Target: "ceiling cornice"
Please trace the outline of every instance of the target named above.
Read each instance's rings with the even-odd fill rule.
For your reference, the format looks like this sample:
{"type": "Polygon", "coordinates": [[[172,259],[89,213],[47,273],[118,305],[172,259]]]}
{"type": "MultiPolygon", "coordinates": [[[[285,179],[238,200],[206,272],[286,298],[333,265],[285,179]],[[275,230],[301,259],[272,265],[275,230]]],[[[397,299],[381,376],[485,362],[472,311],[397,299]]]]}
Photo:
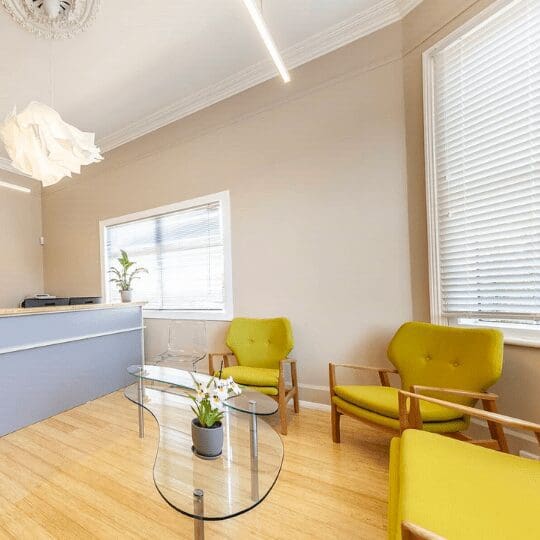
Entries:
{"type": "MultiPolygon", "coordinates": [[[[271,61],[262,61],[221,81],[128,125],[124,128],[98,140],[97,144],[103,152],[107,152],[216,103],[275,77],[276,73],[275,68],[271,61]]],[[[424,0],[379,0],[375,5],[283,51],[282,55],[287,66],[292,69],[353,42],[401,19],[424,0]]]]}
{"type": "MultiPolygon", "coordinates": [[[[157,111],[128,125],[124,128],[98,140],[97,144],[104,153],[109,151],[207,107],[275,77],[275,67],[271,61],[262,61],[221,81],[157,111]]],[[[283,51],[282,55],[287,66],[292,69],[324,55],[372,33],[403,18],[423,0],[379,0],[375,5],[283,51]]],[[[18,173],[11,165],[8,159],[0,157],[0,169],[18,173]]]]}

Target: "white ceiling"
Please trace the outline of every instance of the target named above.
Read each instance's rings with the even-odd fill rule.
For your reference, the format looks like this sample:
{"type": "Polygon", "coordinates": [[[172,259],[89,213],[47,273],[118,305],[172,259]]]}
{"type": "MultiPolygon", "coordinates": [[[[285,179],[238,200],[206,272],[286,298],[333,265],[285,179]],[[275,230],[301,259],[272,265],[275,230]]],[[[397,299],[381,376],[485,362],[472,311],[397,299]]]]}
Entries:
{"type": "MultiPolygon", "coordinates": [[[[101,8],[96,20],[87,31],[69,40],[46,41],[22,29],[0,7],[0,119],[15,105],[22,108],[32,99],[52,104],[67,121],[86,131],[95,131],[100,145],[107,150],[274,76],[275,70],[241,0],[176,0],[172,1],[140,0],[101,0],[101,8]]],[[[288,66],[294,67],[369,33],[400,18],[422,0],[263,0],[264,16],[288,66]]],[[[6,163],[3,147],[0,151],[0,167],[6,163]]]]}

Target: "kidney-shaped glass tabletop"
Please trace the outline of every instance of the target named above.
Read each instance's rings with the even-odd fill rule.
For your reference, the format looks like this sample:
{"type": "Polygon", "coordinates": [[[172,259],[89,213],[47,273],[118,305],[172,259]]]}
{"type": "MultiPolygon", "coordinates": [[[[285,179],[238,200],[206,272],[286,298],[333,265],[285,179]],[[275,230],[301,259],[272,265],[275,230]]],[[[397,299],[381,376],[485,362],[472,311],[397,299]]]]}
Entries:
{"type": "MultiPolygon", "coordinates": [[[[280,437],[265,421],[258,424],[257,450],[254,455],[250,447],[250,431],[252,416],[227,409],[223,420],[224,442],[222,455],[214,460],[203,460],[192,452],[191,422],[194,417],[191,407],[191,400],[187,397],[145,387],[142,406],[154,416],[160,427],[159,445],[154,468],[154,482],[159,492],[168,503],[180,512],[199,520],[217,520],[226,519],[250,510],[265,498],[273,486],[280,472],[283,458],[283,445],[280,437]]],[[[125,390],[126,397],[140,406],[138,385],[134,384],[125,390]]]]}
{"type": "MultiPolygon", "coordinates": [[[[163,383],[190,390],[195,388],[191,372],[174,368],[151,365],[133,365],[128,367],[127,371],[134,376],[145,380],[163,383]]],[[[264,394],[256,391],[251,391],[242,386],[242,394],[230,397],[225,403],[226,406],[241,412],[252,413],[259,415],[271,415],[277,412],[278,408],[277,401],[264,394]]],[[[209,375],[200,373],[193,373],[193,375],[199,383],[205,385],[213,378],[209,375]]]]}

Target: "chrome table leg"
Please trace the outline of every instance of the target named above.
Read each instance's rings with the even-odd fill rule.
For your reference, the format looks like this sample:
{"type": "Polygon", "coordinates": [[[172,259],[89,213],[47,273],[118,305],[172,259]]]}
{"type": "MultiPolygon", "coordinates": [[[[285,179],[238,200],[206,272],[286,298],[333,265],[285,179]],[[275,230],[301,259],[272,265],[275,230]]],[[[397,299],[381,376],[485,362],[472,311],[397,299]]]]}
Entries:
{"type": "Polygon", "coordinates": [[[138,409],[139,431],[139,437],[144,439],[144,411],[143,406],[145,394],[144,389],[144,385],[143,378],[139,376],[138,387],[138,409]]]}
{"type": "Polygon", "coordinates": [[[193,493],[194,501],[194,514],[201,517],[201,519],[194,518],[194,540],[204,540],[204,520],[202,519],[204,515],[204,495],[203,490],[195,489],[193,493]]]}
{"type": "Polygon", "coordinates": [[[250,425],[250,446],[251,468],[251,497],[253,501],[258,501],[259,497],[258,461],[258,418],[256,412],[256,401],[250,401],[251,418],[250,425]]]}

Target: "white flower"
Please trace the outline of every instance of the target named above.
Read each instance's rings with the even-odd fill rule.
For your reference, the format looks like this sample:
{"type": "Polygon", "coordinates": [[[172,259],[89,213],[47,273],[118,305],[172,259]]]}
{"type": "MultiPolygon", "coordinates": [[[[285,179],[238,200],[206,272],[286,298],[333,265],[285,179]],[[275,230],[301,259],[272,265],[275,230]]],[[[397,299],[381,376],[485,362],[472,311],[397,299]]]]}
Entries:
{"type": "Polygon", "coordinates": [[[233,381],[230,387],[231,392],[235,395],[240,395],[242,391],[238,384],[237,384],[233,381]]]}
{"type": "Polygon", "coordinates": [[[223,410],[223,405],[222,400],[220,396],[217,392],[211,392],[209,396],[211,406],[212,410],[224,411],[223,410]]]}
{"type": "Polygon", "coordinates": [[[198,396],[200,393],[204,393],[204,388],[202,384],[197,380],[192,372],[190,372],[190,375],[194,383],[194,388],[196,391],[198,396]]]}
{"type": "Polygon", "coordinates": [[[227,387],[223,386],[222,387],[217,389],[216,392],[218,395],[221,401],[225,401],[229,396],[229,393],[227,387]]]}

